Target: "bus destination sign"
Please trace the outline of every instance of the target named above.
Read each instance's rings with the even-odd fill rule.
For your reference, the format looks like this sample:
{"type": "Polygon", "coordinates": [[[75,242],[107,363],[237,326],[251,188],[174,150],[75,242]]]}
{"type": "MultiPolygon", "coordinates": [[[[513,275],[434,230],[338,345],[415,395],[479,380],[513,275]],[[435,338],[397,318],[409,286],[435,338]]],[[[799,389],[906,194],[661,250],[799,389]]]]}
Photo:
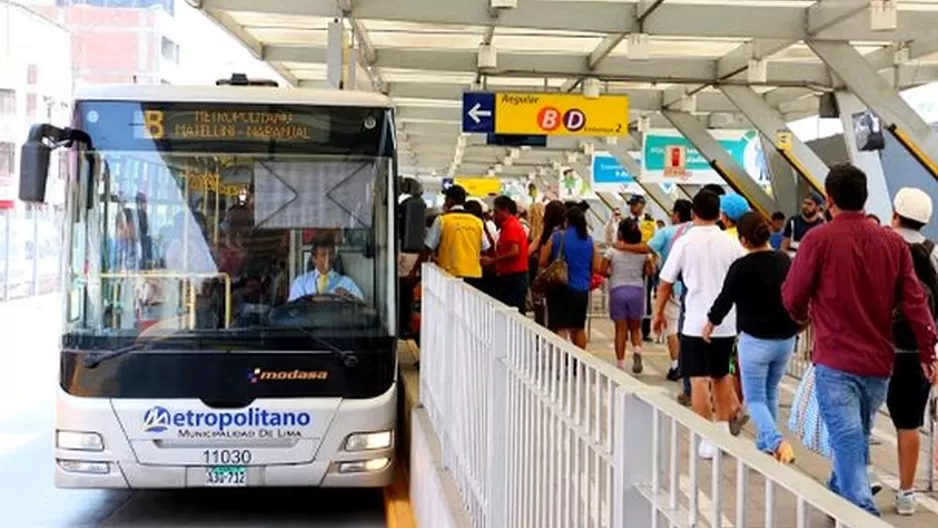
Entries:
{"type": "Polygon", "coordinates": [[[146,110],[135,112],[134,121],[135,136],[139,139],[168,140],[220,141],[230,140],[298,142],[321,141],[328,136],[328,120],[316,115],[295,113],[286,111],[211,109],[207,110],[146,110]]]}

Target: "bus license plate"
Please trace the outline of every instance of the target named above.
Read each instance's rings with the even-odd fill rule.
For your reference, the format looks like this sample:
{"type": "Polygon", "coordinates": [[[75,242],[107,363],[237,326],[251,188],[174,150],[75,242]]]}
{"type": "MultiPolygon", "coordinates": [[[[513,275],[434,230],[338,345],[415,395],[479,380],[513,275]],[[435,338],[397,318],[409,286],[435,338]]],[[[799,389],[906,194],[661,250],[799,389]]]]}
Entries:
{"type": "Polygon", "coordinates": [[[242,466],[216,466],[207,468],[205,485],[211,487],[242,487],[247,486],[247,474],[246,467],[242,466]]]}

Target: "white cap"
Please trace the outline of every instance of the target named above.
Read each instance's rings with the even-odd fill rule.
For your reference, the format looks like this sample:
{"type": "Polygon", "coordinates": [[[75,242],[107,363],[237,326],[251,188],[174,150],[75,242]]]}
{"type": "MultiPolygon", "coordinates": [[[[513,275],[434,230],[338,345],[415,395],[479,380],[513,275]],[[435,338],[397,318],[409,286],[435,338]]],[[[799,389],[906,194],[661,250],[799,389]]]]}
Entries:
{"type": "Polygon", "coordinates": [[[917,188],[905,187],[898,191],[893,202],[895,213],[904,218],[924,224],[929,223],[933,209],[933,204],[931,198],[923,191],[917,188]]]}

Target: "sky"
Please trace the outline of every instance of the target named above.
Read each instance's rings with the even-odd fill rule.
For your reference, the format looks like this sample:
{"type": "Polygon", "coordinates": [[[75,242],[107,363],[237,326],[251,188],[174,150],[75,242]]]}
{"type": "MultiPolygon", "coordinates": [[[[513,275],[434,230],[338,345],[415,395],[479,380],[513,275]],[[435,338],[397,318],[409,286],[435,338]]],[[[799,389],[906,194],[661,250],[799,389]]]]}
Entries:
{"type": "Polygon", "coordinates": [[[268,78],[281,81],[278,75],[263,62],[255,59],[249,51],[223,29],[183,0],[176,0],[177,37],[180,45],[180,84],[213,84],[217,79],[230,77],[231,73],[246,73],[250,77],[268,78]]]}

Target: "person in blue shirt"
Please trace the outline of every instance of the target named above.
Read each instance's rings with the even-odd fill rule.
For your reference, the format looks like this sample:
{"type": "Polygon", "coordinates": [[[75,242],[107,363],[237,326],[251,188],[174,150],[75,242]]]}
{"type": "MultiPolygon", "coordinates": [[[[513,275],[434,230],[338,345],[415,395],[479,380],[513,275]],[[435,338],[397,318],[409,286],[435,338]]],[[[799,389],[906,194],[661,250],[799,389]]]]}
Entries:
{"type": "Polygon", "coordinates": [[[587,344],[586,325],[590,286],[592,275],[599,267],[599,259],[592,238],[589,234],[585,214],[577,205],[567,209],[565,227],[552,235],[547,245],[542,248],[540,254],[540,268],[544,269],[554,260],[561,259],[566,263],[568,278],[567,284],[551,286],[546,295],[548,328],[565,340],[567,336],[579,348],[586,349],[587,344]]]}
{"type": "Polygon", "coordinates": [[[771,223],[772,231],[770,238],[770,245],[775,251],[779,251],[781,248],[786,217],[784,213],[780,211],[776,211],[772,215],[771,223]]]}
{"type": "Polygon", "coordinates": [[[362,300],[364,296],[361,290],[352,279],[337,272],[332,268],[336,252],[335,243],[330,239],[314,241],[312,259],[316,268],[295,278],[290,287],[288,302],[292,302],[306,296],[325,295],[330,295],[362,300]]]}

